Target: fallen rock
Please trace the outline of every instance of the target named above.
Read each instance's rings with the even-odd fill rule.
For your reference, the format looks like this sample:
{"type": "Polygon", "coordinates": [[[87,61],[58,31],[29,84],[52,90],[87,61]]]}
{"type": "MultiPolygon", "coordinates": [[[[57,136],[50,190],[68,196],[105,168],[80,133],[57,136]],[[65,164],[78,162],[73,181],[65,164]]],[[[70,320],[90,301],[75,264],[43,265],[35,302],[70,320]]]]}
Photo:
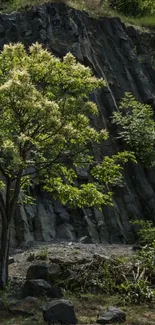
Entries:
{"type": "Polygon", "coordinates": [[[8,263],[9,265],[14,263],[15,261],[13,257],[9,257],[8,263]]]}
{"type": "Polygon", "coordinates": [[[35,264],[30,266],[27,271],[26,279],[29,280],[40,279],[44,279],[45,281],[49,281],[53,283],[54,281],[52,280],[56,277],[58,277],[61,272],[60,266],[59,265],[54,263],[49,266],[45,263],[40,263],[42,264],[35,264]]]}
{"type": "Polygon", "coordinates": [[[33,297],[27,297],[21,300],[18,300],[11,303],[9,305],[8,309],[15,314],[20,314],[28,316],[31,316],[36,314],[36,310],[38,309],[39,311],[41,308],[39,304],[38,299],[33,297]]]}
{"type": "Polygon", "coordinates": [[[51,257],[49,257],[50,262],[56,264],[60,265],[58,264],[64,264],[64,262],[63,258],[51,257]]]}
{"type": "Polygon", "coordinates": [[[58,299],[63,297],[63,293],[61,287],[53,286],[52,286],[50,294],[51,299],[52,298],[57,298],[58,299]]]}
{"type": "Polygon", "coordinates": [[[52,286],[46,281],[42,279],[36,279],[34,280],[30,280],[26,281],[23,287],[23,297],[27,297],[29,296],[34,297],[47,296],[53,298],[62,298],[63,294],[62,290],[60,287],[54,286],[50,287],[52,286]]]}
{"type": "Polygon", "coordinates": [[[108,256],[104,255],[103,255],[96,253],[93,255],[93,258],[101,261],[106,261],[104,262],[109,261],[112,259],[108,256]]]}
{"type": "Polygon", "coordinates": [[[44,308],[43,315],[44,321],[48,322],[48,324],[53,324],[57,323],[66,324],[77,324],[77,321],[75,313],[73,304],[70,301],[61,299],[59,300],[54,300],[48,303],[48,304],[45,309],[44,308]]]}
{"type": "Polygon", "coordinates": [[[48,266],[44,263],[40,264],[38,264],[32,265],[28,268],[26,278],[28,280],[39,279],[43,279],[47,281],[48,275],[48,266]]]}
{"type": "Polygon", "coordinates": [[[51,291],[51,287],[48,283],[48,282],[42,279],[37,279],[33,280],[30,280],[26,281],[23,287],[23,297],[27,297],[30,296],[34,297],[38,297],[43,295],[50,296],[51,291]]]}
{"type": "Polygon", "coordinates": [[[106,324],[121,323],[125,322],[126,318],[126,316],[125,312],[115,307],[109,307],[107,311],[103,312],[102,311],[98,317],[97,322],[99,324],[106,324]]]}
{"type": "Polygon", "coordinates": [[[59,277],[60,272],[61,274],[61,269],[59,265],[55,263],[51,263],[48,267],[48,272],[47,277],[49,281],[53,282],[52,280],[54,279],[52,278],[59,277]]]}
{"type": "Polygon", "coordinates": [[[79,241],[81,243],[86,244],[91,242],[90,238],[88,236],[84,236],[80,238],[79,241]]]}

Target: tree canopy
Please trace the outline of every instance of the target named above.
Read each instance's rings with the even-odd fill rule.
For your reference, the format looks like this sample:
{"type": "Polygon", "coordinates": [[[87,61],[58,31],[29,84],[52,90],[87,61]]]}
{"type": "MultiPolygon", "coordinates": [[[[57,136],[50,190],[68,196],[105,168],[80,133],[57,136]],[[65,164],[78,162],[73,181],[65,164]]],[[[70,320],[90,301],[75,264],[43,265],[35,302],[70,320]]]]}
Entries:
{"type": "MultiPolygon", "coordinates": [[[[82,184],[79,188],[75,183],[78,173],[78,168],[89,167],[96,163],[95,158],[90,153],[88,149],[88,145],[101,142],[109,137],[106,130],[96,131],[90,124],[90,116],[98,113],[97,107],[95,103],[89,100],[89,94],[96,89],[105,86],[105,82],[101,79],[94,77],[90,68],[84,66],[76,61],[72,54],[68,53],[62,60],[54,56],[38,44],[31,45],[28,54],[23,45],[19,43],[14,45],[6,45],[0,56],[0,99],[1,103],[0,120],[0,169],[4,177],[15,183],[18,178],[22,179],[21,187],[27,186],[36,176],[39,171],[39,180],[45,184],[46,189],[54,193],[58,193],[61,200],[65,203],[70,203],[77,206],[87,205],[91,206],[111,203],[111,193],[103,190],[99,192],[97,183],[100,177],[104,184],[121,182],[122,177],[121,170],[121,166],[115,163],[125,157],[128,159],[129,154],[123,153],[105,159],[99,166],[93,167],[92,174],[95,180],[86,184],[82,184]]],[[[0,184],[4,186],[4,182],[0,184]]]]}
{"type": "Polygon", "coordinates": [[[128,145],[129,150],[132,150],[135,154],[137,161],[141,162],[145,167],[151,167],[155,165],[155,126],[154,115],[153,110],[150,105],[144,104],[136,100],[134,96],[130,93],[126,93],[126,94],[120,105],[119,110],[113,114],[113,123],[116,123],[118,126],[118,138],[121,138],[124,142],[124,143],[128,145]]]}
{"type": "Polygon", "coordinates": [[[0,211],[2,219],[2,226],[0,260],[0,278],[3,287],[7,283],[8,261],[10,230],[10,225],[19,201],[28,185],[39,182],[47,191],[51,192],[53,197],[57,195],[63,204],[68,204],[74,207],[96,206],[100,207],[104,204],[112,205],[112,196],[111,185],[120,185],[122,181],[122,165],[130,159],[134,160],[134,155],[130,152],[121,152],[109,157],[104,157],[99,161],[94,157],[92,147],[101,144],[108,138],[108,132],[103,129],[98,131],[92,126],[91,117],[98,114],[98,110],[96,104],[90,100],[90,94],[96,90],[106,85],[103,79],[97,79],[89,67],[85,67],[76,60],[71,53],[66,54],[63,59],[57,58],[37,43],[31,46],[27,52],[21,42],[13,45],[5,45],[3,50],[0,54],[0,176],[0,211]],[[77,181],[81,167],[87,169],[89,173],[89,180],[82,183],[77,181]]]}

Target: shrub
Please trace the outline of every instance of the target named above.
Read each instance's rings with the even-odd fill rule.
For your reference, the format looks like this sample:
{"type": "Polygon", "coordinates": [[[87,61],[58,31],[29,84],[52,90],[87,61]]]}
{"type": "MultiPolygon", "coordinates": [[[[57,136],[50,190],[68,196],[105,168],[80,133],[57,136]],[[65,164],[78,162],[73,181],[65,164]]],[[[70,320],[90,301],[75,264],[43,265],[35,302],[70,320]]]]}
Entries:
{"type": "Polygon", "coordinates": [[[152,167],[155,163],[155,128],[154,115],[153,110],[150,105],[144,104],[137,101],[130,93],[126,93],[121,103],[118,111],[113,113],[113,118],[112,122],[118,125],[118,138],[122,139],[125,144],[135,153],[137,160],[147,167],[152,167]]]}
{"type": "Polygon", "coordinates": [[[110,0],[110,5],[112,9],[114,9],[123,14],[126,16],[142,16],[145,14],[153,14],[155,11],[155,5],[154,0],[110,0]]]}
{"type": "Polygon", "coordinates": [[[140,279],[140,278],[134,281],[132,280],[127,280],[123,282],[120,286],[120,293],[123,294],[123,299],[125,303],[141,304],[142,303],[151,302],[154,296],[154,294],[150,287],[149,286],[149,282],[145,279],[140,279]]]}
{"type": "Polygon", "coordinates": [[[141,13],[140,2],[139,0],[110,0],[110,4],[111,8],[112,8],[123,14],[127,16],[136,16],[140,14],[141,13]]]}
{"type": "Polygon", "coordinates": [[[134,220],[136,221],[132,221],[133,226],[134,225],[137,225],[139,229],[138,230],[137,232],[138,238],[139,243],[143,246],[146,245],[153,246],[155,241],[155,227],[153,227],[153,225],[152,221],[146,220],[134,220]]]}

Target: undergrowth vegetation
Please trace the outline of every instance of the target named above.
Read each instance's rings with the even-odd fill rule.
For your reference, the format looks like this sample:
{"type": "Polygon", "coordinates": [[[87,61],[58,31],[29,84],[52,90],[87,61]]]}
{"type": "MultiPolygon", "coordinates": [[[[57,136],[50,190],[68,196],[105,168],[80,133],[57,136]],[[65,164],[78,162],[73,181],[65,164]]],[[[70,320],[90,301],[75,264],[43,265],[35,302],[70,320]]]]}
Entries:
{"type": "Polygon", "coordinates": [[[155,280],[155,242],[153,236],[153,232],[155,235],[155,229],[150,221],[137,221],[139,241],[142,244],[147,244],[134,254],[128,257],[118,257],[114,256],[110,258],[96,253],[90,263],[82,265],[62,265],[62,275],[67,272],[70,272],[70,276],[64,281],[64,276],[60,276],[54,280],[57,285],[63,287],[66,292],[70,292],[79,297],[84,294],[102,295],[105,297],[117,296],[118,302],[122,305],[137,305],[155,303],[155,292],[154,288],[155,280]]]}
{"type": "Polygon", "coordinates": [[[117,295],[120,303],[126,305],[131,304],[135,304],[150,303],[154,300],[155,294],[152,286],[153,286],[155,279],[155,263],[154,259],[155,255],[155,247],[151,248],[145,248],[140,252],[136,253],[133,257],[128,258],[126,257],[115,257],[108,259],[96,255],[90,264],[80,266],[77,271],[75,266],[72,266],[72,271],[74,275],[76,271],[76,276],[67,279],[64,285],[64,280],[58,279],[58,284],[65,287],[66,291],[69,291],[78,295],[89,293],[92,294],[103,294],[104,296],[108,296],[117,295]]]}

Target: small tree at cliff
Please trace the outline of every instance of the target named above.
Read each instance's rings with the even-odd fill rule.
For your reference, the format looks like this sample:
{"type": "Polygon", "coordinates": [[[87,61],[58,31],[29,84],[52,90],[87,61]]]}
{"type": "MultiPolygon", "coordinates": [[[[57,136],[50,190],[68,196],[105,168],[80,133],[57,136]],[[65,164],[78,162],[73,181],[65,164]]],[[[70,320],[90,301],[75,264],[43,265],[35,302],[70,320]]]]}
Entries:
{"type": "Polygon", "coordinates": [[[141,162],[145,167],[151,167],[155,165],[155,127],[154,114],[153,110],[150,105],[144,104],[137,101],[131,93],[126,93],[120,105],[120,109],[116,112],[114,112],[113,117],[113,122],[119,126],[118,133],[120,138],[128,145],[129,149],[133,151],[135,154],[137,161],[141,162]]]}
{"type": "Polygon", "coordinates": [[[17,206],[23,197],[24,190],[36,177],[47,190],[58,196],[62,203],[80,207],[107,204],[112,204],[112,193],[106,189],[108,184],[119,184],[122,179],[122,167],[119,162],[127,162],[129,157],[133,158],[132,154],[125,152],[106,158],[98,164],[88,150],[93,145],[107,139],[108,135],[105,130],[96,131],[90,124],[89,116],[97,113],[97,106],[89,100],[90,93],[96,89],[105,86],[105,82],[94,77],[90,69],[76,62],[75,58],[69,53],[61,60],[52,55],[38,44],[32,45],[27,53],[22,44],[18,44],[5,46],[0,55],[0,171],[1,175],[0,208],[2,226],[0,258],[0,275],[1,287],[5,287],[8,280],[8,261],[10,234],[10,225],[14,216],[17,206]],[[78,169],[84,166],[89,167],[92,180],[86,184],[77,185],[78,169]]]}

